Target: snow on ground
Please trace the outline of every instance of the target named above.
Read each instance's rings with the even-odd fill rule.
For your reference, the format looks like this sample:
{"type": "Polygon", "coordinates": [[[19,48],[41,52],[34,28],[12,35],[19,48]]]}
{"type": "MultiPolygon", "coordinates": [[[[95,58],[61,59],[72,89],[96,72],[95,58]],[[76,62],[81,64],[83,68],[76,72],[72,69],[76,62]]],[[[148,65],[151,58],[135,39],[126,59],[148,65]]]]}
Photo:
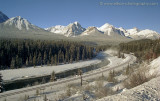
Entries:
{"type": "MultiPolygon", "coordinates": [[[[99,70],[103,70],[108,69],[114,67],[118,65],[124,64],[126,62],[131,59],[131,56],[129,54],[125,54],[125,58],[124,59],[120,58],[119,58],[116,56],[117,52],[118,51],[108,50],[103,53],[106,54],[107,54],[105,58],[109,60],[111,62],[108,65],[103,67],[99,68],[99,70]]],[[[102,79],[103,85],[103,86],[108,88],[108,87],[112,88],[113,91],[116,91],[118,89],[123,89],[122,84],[118,83],[119,84],[114,84],[105,80],[103,81],[102,79]]],[[[84,79],[84,80],[88,81],[86,80],[91,79],[95,78],[94,79],[93,81],[88,83],[88,84],[92,89],[92,87],[94,88],[97,84],[98,81],[96,81],[100,79],[98,78],[102,76],[102,74],[99,75],[96,75],[92,77],[88,77],[84,79]]],[[[81,93],[77,94],[77,93],[75,94],[70,97],[64,100],[67,101],[82,101],[82,95],[81,93]]],[[[89,93],[85,91],[85,96],[87,97],[87,101],[92,101],[96,100],[95,94],[94,94],[90,92],[89,93]]],[[[125,75],[119,75],[121,76],[117,77],[120,82],[122,80],[120,79],[124,79],[127,78],[123,76],[125,75]]],[[[118,71],[116,70],[120,70],[124,69],[124,66],[120,66],[114,70],[118,71]]],[[[103,74],[105,77],[105,79],[108,75],[109,71],[104,72],[103,74]]],[[[132,62],[135,62],[135,58],[136,60],[135,56],[134,59],[133,58],[132,62]]],[[[93,92],[96,92],[96,90],[94,91],[93,89],[93,92]]],[[[87,86],[87,85],[84,85],[84,87],[87,86]]],[[[126,67],[128,64],[125,65],[125,66],[126,67]]],[[[91,72],[95,72],[97,71],[93,71],[91,72]]],[[[101,82],[101,79],[100,81],[101,82]]]]}
{"type": "Polygon", "coordinates": [[[160,101],[160,77],[156,77],[158,78],[155,78],[151,80],[150,81],[143,84],[134,88],[130,89],[131,90],[126,89],[121,93],[103,98],[96,101],[160,101]]]}
{"type": "MultiPolygon", "coordinates": [[[[25,95],[29,95],[29,100],[26,101],[34,101],[35,99],[41,101],[43,101],[44,95],[47,95],[47,98],[54,101],[55,99],[62,98],[62,97],[66,92],[67,88],[66,86],[70,84],[80,84],[80,79],[76,79],[76,80],[61,84],[60,85],[48,86],[46,86],[55,82],[52,82],[44,84],[42,85],[46,85],[44,92],[42,89],[40,92],[42,93],[43,91],[44,93],[45,94],[41,94],[39,97],[34,94],[36,94],[36,90],[32,91],[26,92],[23,93],[10,96],[6,97],[7,101],[23,101],[20,99],[24,99],[25,95]]],[[[115,65],[122,64],[130,59],[132,57],[128,54],[125,54],[126,58],[125,59],[117,58],[112,51],[104,51],[106,52],[102,52],[95,58],[97,59],[90,60],[86,62],[88,63],[90,61],[94,61],[90,63],[100,62],[102,58],[103,59],[109,59],[110,63],[109,66],[105,66],[97,70],[94,70],[89,72],[85,74],[83,74],[83,76],[91,73],[91,74],[100,70],[102,70],[102,71],[106,69],[114,67],[115,65]],[[115,61],[116,63],[113,62],[115,61]]],[[[67,99],[65,99],[69,101],[74,98],[75,100],[80,101],[82,100],[77,100],[82,98],[82,94],[77,92],[78,93],[76,93],[67,99]]],[[[2,93],[3,94],[8,94],[12,92],[18,91],[22,91],[29,88],[41,87],[41,85],[37,85],[39,86],[36,86],[25,88],[9,91],[2,93]]],[[[96,74],[96,75],[88,77],[82,79],[88,81],[86,80],[94,79],[98,77],[102,76],[102,74],[96,74]]],[[[47,68],[45,70],[53,67],[48,66],[45,66],[43,67],[39,67],[34,69],[43,68],[47,68]]],[[[88,96],[91,96],[91,101],[93,101],[93,97],[92,94],[87,93],[88,96]]],[[[108,75],[109,71],[103,72],[104,76],[108,75]]],[[[81,62],[80,63],[78,66],[83,65],[84,67],[84,63],[85,61],[81,62]]],[[[74,64],[67,64],[69,65],[65,67],[68,67],[70,65],[76,64],[77,67],[77,63],[72,63],[74,64]]],[[[124,64],[123,66],[117,67],[123,69],[124,64]]],[[[0,100],[0,101],[5,99],[5,97],[0,100]]],[[[132,60],[133,63],[136,60],[132,60]]],[[[107,85],[107,82],[105,82],[105,85],[107,85]]],[[[62,80],[58,80],[57,82],[61,81],[62,80]]],[[[25,71],[28,69],[29,69],[28,67],[25,71]]],[[[66,79],[67,81],[67,78],[63,78],[66,79]]],[[[90,83],[93,84],[94,86],[94,83],[90,83]]],[[[127,66],[127,65],[128,64],[124,65],[127,66]]],[[[59,70],[55,71],[58,72],[58,71],[59,70]]],[[[64,65],[59,65],[62,66],[64,65]]],[[[35,74],[35,69],[34,72],[35,74]]],[[[42,73],[44,72],[43,70],[42,73]]],[[[35,68],[31,68],[33,69],[35,68]]],[[[29,72],[31,72],[30,70],[29,72]]],[[[38,72],[37,70],[36,72],[38,72]]],[[[50,72],[52,72],[51,70],[50,72]]]]}
{"type": "Polygon", "coordinates": [[[149,70],[151,74],[155,74],[156,72],[157,76],[157,77],[143,84],[138,86],[131,89],[126,89],[121,92],[121,93],[114,95],[102,98],[103,99],[96,100],[99,101],[122,101],[120,100],[127,101],[160,101],[160,75],[159,77],[160,73],[160,57],[158,57],[158,58],[152,61],[151,62],[151,63],[147,66],[151,69],[149,70]]]}
{"type": "Polygon", "coordinates": [[[160,75],[160,57],[158,57],[158,58],[152,61],[150,65],[150,70],[151,68],[150,73],[152,74],[157,73],[157,75],[160,75]]]}
{"type": "Polygon", "coordinates": [[[35,77],[40,76],[47,75],[52,73],[52,71],[55,71],[55,73],[64,72],[62,71],[70,70],[78,68],[86,67],[87,66],[100,63],[102,61],[98,58],[100,58],[104,56],[104,54],[102,54],[102,52],[98,54],[97,57],[91,60],[86,61],[82,61],[75,63],[62,65],[52,66],[46,66],[40,67],[42,66],[31,67],[18,69],[14,69],[4,70],[0,71],[1,72],[3,76],[3,80],[11,80],[22,79],[26,77],[35,77]]]}

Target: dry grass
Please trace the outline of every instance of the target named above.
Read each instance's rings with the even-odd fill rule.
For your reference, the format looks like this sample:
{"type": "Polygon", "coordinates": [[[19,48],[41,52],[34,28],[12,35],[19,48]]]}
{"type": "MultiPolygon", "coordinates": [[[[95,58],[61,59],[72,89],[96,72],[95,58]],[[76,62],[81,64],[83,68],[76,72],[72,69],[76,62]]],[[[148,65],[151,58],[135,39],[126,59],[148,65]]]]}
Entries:
{"type": "Polygon", "coordinates": [[[96,81],[95,88],[95,92],[96,90],[95,94],[98,99],[109,95],[112,94],[113,91],[108,87],[104,87],[103,82],[104,81],[98,80],[100,81],[96,81]]]}
{"type": "Polygon", "coordinates": [[[145,67],[142,67],[138,69],[134,72],[132,74],[128,75],[128,77],[123,83],[123,85],[124,87],[129,89],[135,87],[144,83],[150,80],[151,80],[151,79],[156,77],[156,74],[152,74],[152,75],[149,74],[149,70],[147,66],[143,66],[145,67]]]}

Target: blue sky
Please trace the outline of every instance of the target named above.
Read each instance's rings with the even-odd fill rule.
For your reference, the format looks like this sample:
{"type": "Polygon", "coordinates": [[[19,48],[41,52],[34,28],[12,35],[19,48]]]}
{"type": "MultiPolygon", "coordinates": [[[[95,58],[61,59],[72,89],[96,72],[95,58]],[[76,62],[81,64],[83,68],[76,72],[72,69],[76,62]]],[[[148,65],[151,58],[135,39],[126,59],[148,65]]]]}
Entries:
{"type": "Polygon", "coordinates": [[[116,27],[122,27],[126,29],[136,27],[140,29],[151,29],[156,31],[160,33],[160,0],[0,0],[0,10],[4,13],[9,17],[21,16],[29,21],[33,24],[43,28],[45,28],[57,25],[67,25],[72,22],[77,21],[84,27],[86,28],[89,26],[94,26],[99,27],[106,23],[110,23],[116,27]],[[115,2],[124,3],[132,2],[141,3],[157,3],[157,5],[151,6],[137,6],[133,5],[131,6],[121,5],[123,6],[103,5],[106,3],[117,3],[115,2]],[[100,2],[104,4],[100,6],[100,2]]]}

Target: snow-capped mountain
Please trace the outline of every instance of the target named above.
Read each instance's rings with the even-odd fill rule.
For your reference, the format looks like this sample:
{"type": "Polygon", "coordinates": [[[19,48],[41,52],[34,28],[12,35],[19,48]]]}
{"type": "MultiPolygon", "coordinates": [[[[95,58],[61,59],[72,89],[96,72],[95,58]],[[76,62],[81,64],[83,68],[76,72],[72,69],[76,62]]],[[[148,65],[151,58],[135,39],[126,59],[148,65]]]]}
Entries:
{"type": "Polygon", "coordinates": [[[32,24],[27,20],[19,16],[15,17],[13,17],[4,22],[3,24],[10,27],[14,27],[20,30],[25,30],[36,29],[40,29],[40,28],[32,24]]]}
{"type": "Polygon", "coordinates": [[[0,11],[0,23],[2,23],[9,19],[5,14],[0,11]]]}
{"type": "Polygon", "coordinates": [[[130,34],[128,35],[133,35],[141,31],[142,30],[137,29],[139,28],[134,27],[133,29],[129,29],[126,31],[130,34]]]}
{"type": "Polygon", "coordinates": [[[67,26],[58,25],[48,28],[44,29],[47,30],[53,33],[60,34],[64,34],[63,31],[63,29],[67,26]]]}
{"type": "Polygon", "coordinates": [[[103,31],[105,35],[106,34],[110,36],[121,35],[121,36],[125,36],[123,32],[124,31],[122,31],[119,29],[115,27],[114,26],[107,23],[98,28],[98,30],[102,31],[102,33],[103,31]]]}
{"type": "Polygon", "coordinates": [[[159,34],[156,32],[152,30],[146,29],[144,30],[142,30],[137,33],[133,34],[130,34],[130,38],[131,37],[135,39],[142,39],[144,38],[149,39],[156,39],[160,38],[160,34],[159,34]]]}
{"type": "Polygon", "coordinates": [[[78,36],[95,35],[93,36],[98,35],[104,35],[112,37],[116,37],[118,38],[123,37],[135,39],[140,39],[144,38],[151,39],[155,39],[159,38],[160,35],[156,32],[151,30],[145,29],[147,30],[140,30],[137,28],[136,27],[132,29],[129,29],[127,30],[121,27],[119,28],[117,28],[112,25],[107,23],[103,25],[100,27],[89,27],[86,29],[81,26],[78,22],[73,22],[75,23],[72,23],[67,26],[58,25],[53,27],[47,28],[44,30],[48,30],[50,32],[63,35],[68,37],[73,36],[78,36]]]}
{"type": "Polygon", "coordinates": [[[103,34],[103,32],[101,32],[95,27],[88,27],[81,35],[81,36],[90,35],[94,35],[103,34]]]}
{"type": "Polygon", "coordinates": [[[118,28],[118,29],[123,32],[125,36],[129,36],[130,34],[127,30],[122,27],[118,28]]]}
{"type": "Polygon", "coordinates": [[[160,34],[154,31],[147,29],[143,30],[139,30],[139,29],[135,27],[136,28],[126,30],[122,28],[119,28],[120,30],[124,32],[125,36],[128,37],[135,39],[156,39],[160,38],[160,34]]]}
{"type": "Polygon", "coordinates": [[[109,28],[113,28],[113,25],[108,24],[110,23],[105,23],[105,24],[98,28],[98,30],[102,31],[103,32],[109,31],[108,30],[109,28]]]}
{"type": "Polygon", "coordinates": [[[81,27],[81,25],[77,22],[73,22],[75,23],[72,23],[67,26],[62,26],[60,25],[48,28],[45,29],[49,31],[50,31],[50,32],[58,34],[62,34],[68,37],[71,36],[75,36],[79,35],[86,30],[84,29],[86,28],[81,27]]]}

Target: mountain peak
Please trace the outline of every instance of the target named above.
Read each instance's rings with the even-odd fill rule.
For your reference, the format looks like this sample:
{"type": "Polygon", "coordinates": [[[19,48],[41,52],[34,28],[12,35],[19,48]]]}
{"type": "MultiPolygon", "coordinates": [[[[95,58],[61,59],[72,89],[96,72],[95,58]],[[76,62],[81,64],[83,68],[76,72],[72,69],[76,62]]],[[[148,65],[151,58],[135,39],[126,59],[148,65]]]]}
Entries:
{"type": "Polygon", "coordinates": [[[135,27],[133,29],[137,30],[139,28],[135,27]]]}
{"type": "Polygon", "coordinates": [[[81,25],[76,21],[72,23],[70,23],[70,24],[66,26],[62,26],[60,25],[48,28],[45,29],[49,31],[50,31],[50,32],[58,34],[62,34],[68,37],[71,36],[75,36],[80,34],[85,31],[85,28],[81,27],[81,25]]]}
{"type": "Polygon", "coordinates": [[[74,24],[78,25],[80,23],[77,21],[75,21],[74,24]]]}
{"type": "Polygon", "coordinates": [[[98,35],[103,33],[99,31],[96,27],[92,26],[90,27],[88,27],[81,35],[81,36],[88,35],[96,35],[97,34],[98,35]]]}
{"type": "Polygon", "coordinates": [[[9,19],[5,14],[0,11],[0,23],[2,23],[9,19]]]}
{"type": "Polygon", "coordinates": [[[5,22],[3,23],[6,25],[13,26],[19,29],[20,30],[24,29],[25,30],[29,30],[31,27],[32,29],[37,28],[37,27],[33,25],[26,19],[25,19],[20,16],[15,16],[17,17],[13,17],[9,19],[5,22]]]}
{"type": "Polygon", "coordinates": [[[29,25],[30,25],[32,24],[25,19],[20,16],[15,16],[17,17],[13,17],[7,20],[5,23],[7,26],[7,24],[11,26],[11,25],[14,26],[20,30],[22,30],[22,28],[27,29],[25,30],[29,30],[29,25]]]}
{"type": "Polygon", "coordinates": [[[107,29],[113,29],[114,27],[114,26],[108,23],[105,23],[105,24],[98,28],[98,30],[103,31],[101,32],[105,32],[109,30],[107,29]]]}
{"type": "Polygon", "coordinates": [[[105,24],[100,27],[110,28],[114,26],[108,23],[105,23],[105,24]]]}
{"type": "Polygon", "coordinates": [[[138,28],[134,27],[133,29],[129,29],[126,31],[130,33],[130,35],[140,32],[140,30],[138,28]]]}
{"type": "Polygon", "coordinates": [[[77,21],[74,22],[69,24],[68,26],[81,26],[79,22],[77,21]]]}

